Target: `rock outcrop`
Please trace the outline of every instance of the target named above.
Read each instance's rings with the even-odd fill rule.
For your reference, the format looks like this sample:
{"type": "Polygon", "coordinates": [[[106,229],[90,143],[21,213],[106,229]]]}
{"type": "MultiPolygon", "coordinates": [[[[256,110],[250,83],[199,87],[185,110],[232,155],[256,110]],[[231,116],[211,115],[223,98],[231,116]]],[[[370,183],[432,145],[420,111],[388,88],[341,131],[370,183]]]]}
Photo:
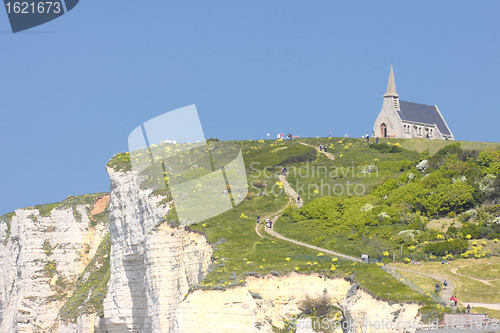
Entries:
{"type": "Polygon", "coordinates": [[[169,332],[173,322],[173,314],[177,306],[188,291],[189,287],[202,281],[210,263],[212,249],[204,236],[181,228],[173,228],[161,223],[170,208],[170,204],[161,204],[163,197],[152,195],[152,190],[141,189],[137,182],[136,172],[121,173],[108,168],[111,181],[110,222],[110,231],[112,244],[110,261],[111,275],[108,285],[108,292],[104,304],[106,330],[111,333],[134,332],[169,332]]]}
{"type": "Polygon", "coordinates": [[[284,277],[267,276],[263,278],[251,277],[246,278],[246,285],[222,291],[207,291],[197,290],[190,294],[179,306],[175,314],[175,333],[220,333],[225,332],[273,332],[272,325],[281,329],[285,328],[287,318],[300,313],[299,304],[307,296],[315,298],[324,294],[328,295],[332,304],[339,306],[350,287],[350,283],[342,279],[325,279],[317,275],[307,275],[292,273],[284,277]]]}
{"type": "Polygon", "coordinates": [[[378,300],[362,290],[355,290],[350,296],[345,298],[341,304],[344,316],[343,320],[344,328],[344,333],[365,332],[369,333],[374,332],[414,332],[416,327],[418,327],[417,322],[421,319],[418,315],[418,310],[421,306],[415,303],[408,303],[402,304],[398,303],[392,304],[384,301],[378,300]]]}
{"type": "MultiPolygon", "coordinates": [[[[404,332],[404,326],[398,329],[397,324],[413,323],[417,315],[419,304],[397,304],[391,305],[386,302],[377,300],[369,294],[356,288],[351,289],[353,285],[343,279],[326,279],[314,274],[310,275],[293,273],[282,277],[267,276],[263,278],[250,277],[246,279],[246,285],[223,291],[203,291],[199,290],[192,293],[179,305],[175,314],[175,324],[173,333],[213,333],[246,332],[262,333],[273,332],[273,326],[282,329],[288,327],[297,329],[297,332],[309,332],[330,329],[338,333],[355,332],[373,332],[382,330],[376,328],[360,329],[361,325],[380,323],[387,325],[383,332],[404,332]],[[317,298],[324,295],[329,298],[331,304],[342,309],[343,316],[342,321],[330,322],[306,320],[296,321],[293,316],[301,313],[300,304],[306,297],[317,298]],[[347,321],[352,326],[342,324],[347,321]],[[255,299],[252,295],[258,295],[255,299]]],[[[406,332],[415,332],[409,328],[406,332]]]]}
{"type": "Polygon", "coordinates": [[[91,227],[87,209],[88,205],[77,205],[76,207],[53,209],[48,216],[42,216],[39,210],[33,208],[16,210],[10,222],[10,231],[5,223],[0,223],[0,239],[5,241],[0,244],[0,333],[47,331],[56,323],[59,310],[66,300],[71,287],[88,262],[88,258],[93,256],[101,240],[107,232],[107,225],[100,224],[95,227],[91,227]]]}

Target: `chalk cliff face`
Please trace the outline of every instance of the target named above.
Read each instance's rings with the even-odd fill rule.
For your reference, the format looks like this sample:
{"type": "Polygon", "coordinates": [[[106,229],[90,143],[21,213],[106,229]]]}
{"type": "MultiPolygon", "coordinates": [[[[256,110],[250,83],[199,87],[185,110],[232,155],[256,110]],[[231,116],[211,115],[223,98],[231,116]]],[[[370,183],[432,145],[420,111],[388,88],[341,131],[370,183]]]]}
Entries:
{"type": "Polygon", "coordinates": [[[421,319],[418,315],[418,310],[421,306],[417,304],[390,304],[383,301],[377,300],[362,290],[358,290],[356,293],[345,298],[341,305],[344,310],[344,320],[346,323],[344,333],[365,332],[401,332],[405,331],[405,326],[407,332],[413,332],[416,330],[410,326],[421,319]]]}
{"type": "Polygon", "coordinates": [[[303,275],[295,273],[281,277],[267,276],[263,278],[247,277],[245,286],[221,291],[203,291],[199,290],[192,293],[180,304],[175,314],[175,333],[188,333],[198,332],[202,333],[249,332],[273,332],[271,324],[281,329],[285,328],[285,319],[300,313],[299,306],[300,302],[307,296],[314,298],[326,294],[333,304],[340,305],[350,287],[350,283],[342,279],[324,279],[317,275],[303,275]],[[253,298],[251,293],[258,294],[257,298],[253,298]]]}
{"type": "MultiPolygon", "coordinates": [[[[296,315],[300,313],[299,306],[301,302],[307,296],[314,298],[325,295],[329,298],[332,304],[342,309],[343,321],[352,322],[351,326],[340,324],[326,323],[321,321],[313,322],[290,320],[288,328],[297,328],[297,332],[313,332],[312,325],[319,330],[328,328],[340,333],[355,332],[403,332],[404,325],[398,330],[397,323],[412,323],[417,316],[419,306],[415,304],[398,304],[390,305],[386,302],[377,300],[367,293],[361,290],[355,290],[351,284],[343,279],[324,279],[317,275],[303,275],[295,273],[281,277],[267,276],[263,278],[248,277],[244,287],[239,287],[224,291],[196,291],[189,295],[178,307],[175,314],[174,333],[209,333],[250,332],[258,333],[273,332],[271,324],[280,329],[284,329],[286,324],[285,319],[291,319],[291,315],[296,315]],[[363,331],[359,321],[374,324],[363,331]],[[384,323],[385,329],[377,328],[375,323],[384,323]],[[251,292],[259,294],[260,298],[254,299],[251,292]],[[353,323],[358,321],[358,326],[353,323]]],[[[407,332],[415,332],[410,328],[407,332]]]]}
{"type": "Polygon", "coordinates": [[[10,231],[5,223],[0,223],[0,263],[0,333],[23,332],[33,332],[41,330],[47,330],[55,324],[59,310],[66,300],[68,289],[72,286],[87,263],[88,257],[92,257],[103,236],[107,233],[107,226],[101,225],[91,228],[88,213],[85,205],[78,205],[75,212],[71,207],[66,209],[53,209],[49,216],[41,216],[39,209],[18,209],[10,222],[10,231]]]}
{"type": "Polygon", "coordinates": [[[210,263],[212,249],[203,235],[187,231],[183,228],[171,228],[166,224],[159,225],[170,208],[169,204],[159,203],[164,198],[151,195],[152,190],[142,190],[137,183],[137,175],[133,172],[123,173],[108,169],[111,181],[110,228],[112,246],[110,259],[111,275],[108,285],[108,293],[104,302],[105,321],[108,332],[169,332],[173,322],[173,314],[178,304],[184,297],[190,286],[202,281],[210,263]]]}

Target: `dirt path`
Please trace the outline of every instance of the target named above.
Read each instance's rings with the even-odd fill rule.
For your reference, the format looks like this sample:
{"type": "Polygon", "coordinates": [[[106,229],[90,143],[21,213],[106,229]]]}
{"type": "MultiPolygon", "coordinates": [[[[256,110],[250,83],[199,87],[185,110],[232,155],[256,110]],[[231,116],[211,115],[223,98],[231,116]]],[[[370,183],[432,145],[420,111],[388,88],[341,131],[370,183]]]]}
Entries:
{"type": "Polygon", "coordinates": [[[500,311],[500,305],[498,302],[497,304],[481,303],[463,302],[464,305],[467,304],[471,305],[471,307],[478,307],[487,308],[492,310],[496,310],[500,311]]]}
{"type": "Polygon", "coordinates": [[[298,142],[303,145],[312,147],[324,154],[331,160],[333,161],[335,160],[335,156],[327,152],[325,152],[319,149],[319,147],[313,146],[302,142],[298,142]]]}
{"type": "MultiPolygon", "coordinates": [[[[270,217],[272,221],[273,224],[279,217],[284,210],[285,209],[292,204],[292,199],[291,197],[288,203],[284,208],[273,214],[272,215],[263,217],[261,222],[265,227],[265,219],[268,217],[270,217]]],[[[258,235],[262,238],[267,238],[259,232],[259,228],[261,224],[256,224],[255,230],[258,235]]],[[[280,178],[281,180],[281,175],[280,178]]]]}
{"type": "MultiPolygon", "coordinates": [[[[302,246],[306,247],[325,253],[335,256],[344,258],[352,261],[361,262],[361,259],[336,252],[315,246],[302,242],[285,237],[273,230],[275,222],[280,217],[279,213],[274,216],[272,220],[271,228],[265,227],[265,231],[270,235],[283,240],[302,246]]],[[[297,203],[297,197],[298,195],[288,183],[285,176],[280,175],[279,180],[283,183],[285,191],[290,198],[291,196],[293,204],[298,207],[302,207],[303,202],[297,203]]]]}
{"type": "Polygon", "coordinates": [[[451,304],[450,298],[454,295],[455,290],[455,286],[454,282],[450,279],[446,278],[448,286],[447,286],[445,290],[443,285],[444,279],[441,277],[434,276],[429,274],[398,268],[391,266],[387,266],[394,270],[407,272],[424,276],[429,277],[438,281],[439,281],[441,293],[440,291],[439,295],[440,297],[445,304],[451,304]]]}
{"type": "MultiPolygon", "coordinates": [[[[450,304],[450,296],[456,295],[455,290],[455,285],[452,279],[454,277],[447,277],[446,278],[448,285],[446,290],[441,289],[440,297],[446,304],[450,304]]],[[[459,304],[465,308],[469,303],[472,307],[480,307],[495,310],[500,310],[500,303],[480,303],[461,301],[459,297],[459,304]]],[[[444,279],[443,277],[413,271],[395,267],[391,266],[387,266],[392,269],[398,271],[403,271],[415,274],[417,274],[429,277],[439,281],[441,286],[444,279]]],[[[460,268],[466,266],[462,266],[449,270],[454,274],[479,281],[488,284],[487,281],[482,280],[463,275],[455,272],[460,268]]]]}
{"type": "Polygon", "coordinates": [[[468,267],[466,266],[459,266],[461,267],[452,268],[450,271],[454,274],[471,279],[481,282],[487,285],[494,286],[486,280],[484,280],[468,276],[458,273],[457,274],[457,270],[463,267],[468,267]]]}
{"type": "Polygon", "coordinates": [[[279,177],[281,184],[282,182],[286,193],[293,201],[295,206],[299,207],[300,209],[303,205],[303,201],[301,198],[300,202],[297,202],[298,194],[293,189],[287,181],[286,178],[286,176],[282,175],[279,176],[279,177]]]}

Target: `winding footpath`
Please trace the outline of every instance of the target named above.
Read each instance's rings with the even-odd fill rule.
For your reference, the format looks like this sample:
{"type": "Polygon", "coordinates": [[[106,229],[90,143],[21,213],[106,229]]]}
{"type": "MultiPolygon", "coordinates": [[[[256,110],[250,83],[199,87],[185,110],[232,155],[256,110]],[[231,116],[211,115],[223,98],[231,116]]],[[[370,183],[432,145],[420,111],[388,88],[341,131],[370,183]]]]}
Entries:
{"type": "MultiPolygon", "coordinates": [[[[471,279],[481,282],[487,285],[494,286],[494,285],[490,283],[486,280],[484,280],[468,276],[458,273],[457,270],[464,267],[468,267],[466,266],[459,266],[461,267],[452,268],[451,271],[454,274],[471,279]]],[[[491,280],[494,281],[496,280],[491,280]]]]}
{"type": "Polygon", "coordinates": [[[314,146],[301,142],[299,142],[300,144],[311,147],[315,148],[317,150],[325,155],[331,160],[335,160],[335,156],[327,152],[325,152],[319,149],[319,147],[314,146]]]}
{"type": "MultiPolygon", "coordinates": [[[[272,236],[286,241],[292,243],[322,252],[335,256],[344,258],[351,261],[358,262],[362,262],[361,258],[358,258],[340,253],[322,248],[309,244],[299,241],[288,238],[273,230],[276,220],[281,216],[278,212],[272,219],[271,229],[265,226],[265,230],[268,234],[272,236]]],[[[291,199],[294,205],[300,208],[303,204],[303,200],[297,201],[298,195],[294,189],[290,185],[287,181],[284,175],[279,176],[280,181],[283,185],[286,193],[291,199]]],[[[313,147],[319,151],[327,156],[330,160],[334,160],[335,158],[332,154],[319,150],[319,148],[299,141],[300,144],[308,146],[313,147]]]]}
{"type": "MultiPolygon", "coordinates": [[[[361,262],[361,259],[343,254],[333,251],[322,248],[302,242],[285,237],[273,230],[275,222],[281,215],[276,215],[272,220],[271,228],[265,227],[265,231],[270,235],[275,237],[295,244],[313,249],[322,252],[335,256],[344,258],[352,261],[361,262]]],[[[297,199],[298,195],[288,183],[285,176],[281,175],[280,180],[283,184],[286,192],[289,197],[291,197],[295,205],[300,208],[303,204],[302,200],[297,204],[297,199]]]]}
{"type": "Polygon", "coordinates": [[[434,276],[429,274],[404,269],[391,266],[386,266],[393,270],[398,271],[408,272],[414,274],[416,274],[428,277],[438,281],[440,281],[440,286],[444,289],[441,289],[439,296],[444,303],[446,304],[450,304],[451,302],[450,298],[454,295],[455,295],[455,285],[453,281],[448,277],[446,277],[447,283],[448,285],[445,290],[442,284],[444,280],[446,280],[441,277],[434,276]]]}

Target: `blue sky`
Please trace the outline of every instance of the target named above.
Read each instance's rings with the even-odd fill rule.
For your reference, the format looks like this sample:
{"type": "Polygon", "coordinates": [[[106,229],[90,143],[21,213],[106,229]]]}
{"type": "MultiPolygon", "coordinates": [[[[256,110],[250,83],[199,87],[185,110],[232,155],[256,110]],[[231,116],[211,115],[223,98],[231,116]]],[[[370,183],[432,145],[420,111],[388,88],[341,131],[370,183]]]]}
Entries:
{"type": "Polygon", "coordinates": [[[326,136],[330,130],[332,135],[358,137],[371,130],[382,105],[392,59],[398,93],[402,100],[438,106],[458,140],[499,142],[500,68],[499,19],[500,1],[338,1],[178,1],[82,0],[71,12],[53,21],[23,33],[11,34],[6,11],[0,10],[0,129],[1,175],[0,215],[22,207],[59,201],[68,196],[109,190],[109,180],[104,166],[114,154],[126,151],[129,133],[144,122],[168,111],[196,103],[205,136],[224,140],[265,138],[281,132],[302,136],[326,136]]]}

